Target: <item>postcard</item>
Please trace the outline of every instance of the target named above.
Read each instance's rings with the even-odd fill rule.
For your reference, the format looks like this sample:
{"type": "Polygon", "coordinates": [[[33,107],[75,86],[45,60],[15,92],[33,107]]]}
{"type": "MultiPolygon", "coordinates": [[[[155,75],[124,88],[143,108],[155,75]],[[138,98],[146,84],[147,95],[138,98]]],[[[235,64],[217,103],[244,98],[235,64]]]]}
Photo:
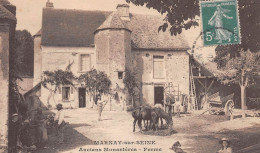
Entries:
{"type": "Polygon", "coordinates": [[[260,151],[260,69],[259,4],[258,0],[213,0],[209,1],[199,0],[163,0],[157,1],[141,0],[37,0],[0,0],[0,119],[0,152],[14,153],[149,153],[255,153],[260,151]]]}

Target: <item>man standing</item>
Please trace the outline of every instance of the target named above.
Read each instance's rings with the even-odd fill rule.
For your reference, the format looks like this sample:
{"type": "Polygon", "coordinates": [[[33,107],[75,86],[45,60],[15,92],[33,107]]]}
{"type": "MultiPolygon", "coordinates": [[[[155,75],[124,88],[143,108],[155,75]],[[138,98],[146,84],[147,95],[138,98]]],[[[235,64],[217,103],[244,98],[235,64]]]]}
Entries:
{"type": "Polygon", "coordinates": [[[181,103],[180,99],[176,101],[175,100],[174,107],[174,112],[178,118],[179,116],[180,118],[180,111],[181,103]]]}
{"type": "Polygon", "coordinates": [[[101,100],[101,96],[99,93],[97,96],[97,100],[98,114],[98,121],[99,121],[103,120],[101,118],[101,114],[103,110],[104,106],[104,102],[106,102],[101,100]]]}
{"type": "Polygon", "coordinates": [[[65,127],[64,114],[62,104],[58,104],[57,106],[56,104],[56,107],[58,111],[56,114],[54,119],[58,135],[59,143],[63,143],[64,139],[64,125],[65,127]]]}

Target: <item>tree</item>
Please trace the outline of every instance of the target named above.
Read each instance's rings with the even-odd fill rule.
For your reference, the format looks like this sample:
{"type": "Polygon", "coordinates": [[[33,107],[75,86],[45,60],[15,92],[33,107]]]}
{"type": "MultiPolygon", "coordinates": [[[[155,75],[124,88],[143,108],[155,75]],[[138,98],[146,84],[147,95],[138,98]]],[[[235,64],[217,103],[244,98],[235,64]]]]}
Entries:
{"type": "Polygon", "coordinates": [[[168,29],[168,24],[170,24],[170,33],[176,35],[181,33],[183,29],[189,29],[193,26],[198,26],[198,19],[195,19],[195,17],[200,15],[199,4],[199,0],[148,0],[126,0],[126,2],[130,3],[130,2],[136,5],[146,6],[146,7],[155,9],[156,10],[161,14],[165,14],[164,23],[162,26],[158,27],[159,29],[157,30],[161,30],[166,31],[167,27],[168,29]]]}
{"type": "Polygon", "coordinates": [[[19,131],[21,127],[19,124],[21,122],[26,118],[27,118],[27,106],[23,96],[19,92],[19,87],[17,83],[17,80],[22,80],[21,75],[25,74],[22,72],[28,72],[27,70],[33,72],[33,68],[31,69],[26,67],[22,67],[25,65],[29,65],[31,63],[28,61],[32,61],[31,66],[33,66],[33,47],[33,43],[32,38],[29,32],[25,30],[21,31],[16,31],[15,34],[10,33],[10,41],[15,43],[9,45],[9,48],[9,82],[9,117],[17,112],[18,116],[18,121],[14,122],[10,120],[9,121],[9,130],[14,132],[9,133],[8,140],[9,138],[9,149],[13,149],[16,150],[17,140],[18,131],[19,131]],[[31,57],[25,54],[29,52],[32,53],[31,57]]]}
{"type": "Polygon", "coordinates": [[[138,82],[135,77],[135,74],[131,71],[128,69],[126,69],[125,76],[123,80],[124,85],[125,83],[125,88],[126,88],[130,98],[130,104],[134,105],[134,103],[138,102],[136,101],[138,100],[134,99],[134,96],[137,94],[135,90],[138,86],[138,82]]]}
{"type": "Polygon", "coordinates": [[[93,70],[88,71],[85,73],[80,75],[78,79],[80,82],[84,82],[86,88],[88,92],[92,95],[96,95],[97,91],[99,93],[106,94],[110,93],[110,90],[111,82],[107,75],[103,72],[98,71],[95,69],[91,69],[93,70]]]}
{"type": "Polygon", "coordinates": [[[60,69],[53,71],[44,71],[43,74],[43,79],[41,83],[43,86],[44,87],[50,91],[50,95],[49,95],[47,100],[48,106],[48,107],[52,107],[51,106],[49,102],[51,97],[53,97],[54,100],[54,95],[57,91],[60,88],[64,85],[70,85],[74,87],[73,80],[76,80],[76,78],[72,72],[71,71],[71,67],[73,63],[70,63],[67,67],[65,71],[60,69]]]}
{"type": "Polygon", "coordinates": [[[11,49],[9,54],[10,58],[9,64],[10,76],[9,86],[10,96],[10,102],[11,100],[10,107],[10,114],[16,113],[20,114],[24,114],[25,103],[23,97],[19,92],[19,88],[20,88],[17,83],[17,80],[22,80],[21,76],[26,74],[32,76],[33,74],[33,40],[31,34],[26,30],[20,31],[22,30],[19,30],[15,32],[15,39],[14,37],[15,42],[14,45],[10,46],[11,49]]]}
{"type": "Polygon", "coordinates": [[[10,69],[10,95],[12,103],[10,104],[12,108],[14,108],[13,112],[11,113],[19,113],[19,107],[25,104],[23,104],[23,98],[19,92],[19,88],[20,88],[17,83],[17,80],[22,80],[21,76],[26,75],[34,76],[33,75],[33,40],[31,34],[26,30],[17,30],[15,33],[15,40],[14,38],[15,43],[11,46],[10,47],[14,48],[14,51],[10,52],[10,69]]]}
{"type": "Polygon", "coordinates": [[[226,65],[223,67],[224,73],[219,74],[219,77],[221,81],[225,84],[232,83],[236,83],[240,85],[241,91],[241,106],[242,110],[245,110],[246,102],[246,88],[251,85],[255,83],[256,76],[259,76],[260,72],[260,53],[253,53],[248,50],[246,51],[241,50],[243,51],[240,51],[240,56],[235,58],[231,58],[230,56],[226,56],[224,60],[227,61],[226,65]]]}
{"type": "Polygon", "coordinates": [[[33,76],[34,57],[33,38],[30,33],[26,30],[17,30],[15,34],[15,52],[17,59],[16,58],[17,62],[16,64],[18,73],[21,76],[27,75],[28,76],[33,76]]]}
{"type": "MultiPolygon", "coordinates": [[[[240,20],[241,36],[242,40],[241,44],[236,45],[222,46],[218,46],[216,49],[216,56],[215,61],[219,67],[223,67],[227,61],[223,61],[222,57],[229,55],[232,58],[239,56],[239,52],[241,49],[245,50],[249,50],[255,52],[260,50],[260,20],[258,12],[259,12],[259,0],[237,0],[238,2],[239,16],[240,20]]],[[[165,23],[157,29],[164,31],[168,28],[168,24],[170,24],[170,33],[176,35],[181,33],[183,29],[189,29],[193,26],[198,26],[199,24],[198,20],[196,20],[196,16],[200,16],[199,5],[199,0],[140,0],[126,0],[129,4],[130,2],[136,5],[146,6],[146,7],[155,9],[160,13],[165,15],[165,23]]]]}

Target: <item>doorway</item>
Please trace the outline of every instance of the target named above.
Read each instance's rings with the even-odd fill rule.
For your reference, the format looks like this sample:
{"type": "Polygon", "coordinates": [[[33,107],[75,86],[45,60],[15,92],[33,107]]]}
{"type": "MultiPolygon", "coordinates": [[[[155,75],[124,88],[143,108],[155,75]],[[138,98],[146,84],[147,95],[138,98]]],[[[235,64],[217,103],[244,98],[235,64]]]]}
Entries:
{"type": "Polygon", "coordinates": [[[154,87],[154,104],[158,104],[159,103],[163,105],[164,95],[164,88],[162,87],[154,87]]]}
{"type": "Polygon", "coordinates": [[[86,106],[86,88],[81,88],[77,89],[79,90],[79,108],[87,107],[86,106]]]}

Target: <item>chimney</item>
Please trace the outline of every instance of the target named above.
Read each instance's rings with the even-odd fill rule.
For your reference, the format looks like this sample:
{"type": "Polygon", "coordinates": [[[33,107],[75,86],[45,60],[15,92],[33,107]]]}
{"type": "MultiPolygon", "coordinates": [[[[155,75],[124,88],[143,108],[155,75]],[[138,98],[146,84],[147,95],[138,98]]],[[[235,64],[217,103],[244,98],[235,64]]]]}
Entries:
{"type": "Polygon", "coordinates": [[[117,10],[118,14],[122,20],[128,20],[129,21],[130,20],[129,13],[129,5],[125,4],[118,4],[117,6],[117,10]]]}
{"type": "Polygon", "coordinates": [[[52,2],[49,1],[51,0],[48,0],[46,3],[46,8],[54,8],[54,6],[52,2]]]}

